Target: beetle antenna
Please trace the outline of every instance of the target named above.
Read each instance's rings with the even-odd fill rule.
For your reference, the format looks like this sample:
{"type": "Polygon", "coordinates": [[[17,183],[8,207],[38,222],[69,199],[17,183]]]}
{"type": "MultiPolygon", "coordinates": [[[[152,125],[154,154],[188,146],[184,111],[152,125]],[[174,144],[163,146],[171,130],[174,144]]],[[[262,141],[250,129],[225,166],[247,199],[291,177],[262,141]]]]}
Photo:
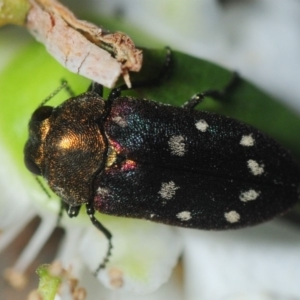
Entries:
{"type": "Polygon", "coordinates": [[[92,204],[86,204],[86,211],[90,219],[94,226],[104,234],[108,241],[108,246],[106,254],[102,262],[98,267],[93,274],[95,275],[93,276],[97,276],[97,275],[101,269],[104,269],[109,260],[109,258],[111,255],[112,247],[113,249],[112,242],[112,235],[109,230],[104,227],[94,216],[95,212],[94,208],[90,205],[92,204]]]}
{"type": "Polygon", "coordinates": [[[49,193],[43,184],[38,176],[35,176],[35,178],[39,185],[48,197],[50,200],[51,196],[50,193],[49,193]]]}
{"type": "Polygon", "coordinates": [[[70,86],[67,81],[68,80],[62,79],[61,80],[61,86],[64,86],[61,88],[65,88],[65,89],[69,95],[71,97],[75,97],[76,95],[75,93],[70,86]]]}
{"type": "Polygon", "coordinates": [[[63,212],[66,211],[68,212],[69,208],[69,205],[66,203],[61,199],[60,200],[60,207],[59,212],[57,218],[56,226],[58,227],[60,226],[63,215],[63,212]]]}
{"type": "Polygon", "coordinates": [[[43,106],[50,100],[59,93],[62,89],[66,89],[66,90],[70,96],[70,97],[74,97],[75,95],[75,94],[71,88],[66,80],[62,79],[61,81],[61,85],[55,90],[47,97],[41,102],[40,107],[43,106]]]}
{"type": "MultiPolygon", "coordinates": [[[[58,214],[56,226],[58,227],[59,226],[63,215],[63,211],[66,210],[67,210],[66,205],[61,199],[61,202],[60,209],[58,214]]],[[[50,193],[48,191],[45,187],[42,182],[38,176],[35,177],[35,178],[38,183],[42,189],[48,197],[50,200],[51,196],[50,193]]]]}

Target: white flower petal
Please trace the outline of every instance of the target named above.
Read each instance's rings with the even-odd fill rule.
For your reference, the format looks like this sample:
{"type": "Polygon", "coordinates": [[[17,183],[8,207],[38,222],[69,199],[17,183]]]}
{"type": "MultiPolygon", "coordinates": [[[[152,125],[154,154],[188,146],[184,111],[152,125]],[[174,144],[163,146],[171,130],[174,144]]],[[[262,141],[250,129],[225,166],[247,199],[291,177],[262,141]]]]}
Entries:
{"type": "Polygon", "coordinates": [[[26,189],[19,175],[19,172],[9,155],[1,145],[0,148],[0,166],[1,164],[0,173],[0,188],[1,192],[0,203],[0,230],[1,234],[0,239],[0,252],[22,231],[24,227],[36,214],[34,210],[32,210],[32,205],[27,194],[26,189]]]}
{"type": "MultiPolygon", "coordinates": [[[[58,260],[62,262],[63,266],[63,267],[68,268],[70,264],[74,265],[74,260],[78,259],[77,258],[78,252],[78,241],[81,237],[86,227],[84,226],[80,226],[76,225],[68,224],[68,226],[64,226],[65,230],[65,235],[60,246],[60,248],[59,252],[56,257],[58,260]]],[[[63,223],[66,224],[66,222],[63,223]]]]}
{"type": "MultiPolygon", "coordinates": [[[[104,225],[110,230],[113,235],[113,248],[109,263],[105,269],[99,272],[98,277],[104,285],[111,289],[115,289],[128,292],[141,294],[153,292],[168,280],[173,269],[176,264],[182,249],[181,239],[175,228],[169,226],[152,223],[147,221],[119,218],[111,218],[105,217],[104,225]]],[[[101,262],[107,250],[107,239],[97,230],[91,226],[81,242],[80,249],[83,258],[91,270],[95,270],[101,262]]]]}
{"type": "MultiPolygon", "coordinates": [[[[300,296],[300,287],[299,283],[300,273],[300,263],[299,259],[300,247],[300,234],[297,229],[280,222],[272,222],[261,226],[237,231],[219,232],[210,232],[186,230],[185,235],[186,250],[184,254],[186,294],[185,300],[193,300],[196,294],[198,299],[204,300],[235,299],[245,299],[241,296],[256,294],[261,295],[283,295],[282,300],[300,296]]],[[[251,298],[255,299],[265,299],[263,298],[251,298]]]]}
{"type": "MultiPolygon", "coordinates": [[[[21,179],[18,169],[4,147],[0,144],[0,179],[1,177],[0,184],[1,193],[0,202],[0,229],[8,228],[23,216],[29,210],[30,204],[30,200],[27,194],[26,188],[21,179]],[[9,199],[18,199],[15,201],[9,201],[9,199]]],[[[0,138],[1,141],[1,135],[0,138]]]]}

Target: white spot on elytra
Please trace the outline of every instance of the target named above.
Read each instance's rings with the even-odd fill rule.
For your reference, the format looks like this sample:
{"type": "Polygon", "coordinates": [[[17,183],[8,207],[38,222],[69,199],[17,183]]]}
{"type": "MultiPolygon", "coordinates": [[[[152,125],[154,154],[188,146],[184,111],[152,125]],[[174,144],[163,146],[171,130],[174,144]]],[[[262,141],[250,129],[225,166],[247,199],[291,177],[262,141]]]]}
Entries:
{"type": "Polygon", "coordinates": [[[256,175],[261,175],[264,171],[264,166],[263,164],[259,165],[255,160],[248,160],[247,163],[248,167],[252,173],[253,175],[258,176],[256,175]]]}
{"type": "Polygon", "coordinates": [[[246,202],[254,200],[256,200],[259,195],[260,195],[260,191],[256,191],[252,189],[248,190],[250,191],[242,192],[239,197],[239,198],[242,202],[246,202]]]}
{"type": "Polygon", "coordinates": [[[115,116],[117,117],[113,117],[112,120],[114,122],[120,126],[121,127],[126,127],[128,125],[126,121],[126,119],[125,121],[122,117],[118,116],[115,116]]]}
{"type": "Polygon", "coordinates": [[[150,214],[150,218],[153,218],[155,215],[156,214],[150,214]]]}
{"type": "Polygon", "coordinates": [[[186,151],[185,148],[184,137],[180,135],[178,136],[173,136],[169,139],[168,144],[170,148],[171,152],[172,155],[181,156],[183,156],[184,155],[186,151]]]}
{"type": "Polygon", "coordinates": [[[96,192],[99,196],[103,196],[103,197],[108,195],[109,194],[109,190],[104,188],[99,187],[96,192]]]}
{"type": "Polygon", "coordinates": [[[207,130],[208,126],[207,122],[204,120],[202,119],[200,120],[195,124],[196,128],[202,132],[205,132],[207,130]]]}
{"type": "Polygon", "coordinates": [[[163,198],[168,200],[172,199],[175,195],[177,189],[179,189],[179,187],[177,187],[173,181],[171,181],[167,183],[162,183],[160,191],[158,192],[161,196],[163,198]]]}
{"type": "Polygon", "coordinates": [[[253,146],[255,143],[255,141],[253,137],[252,138],[252,134],[248,135],[246,135],[242,136],[240,143],[240,145],[247,147],[253,146]]]}
{"type": "Polygon", "coordinates": [[[191,218],[191,213],[188,211],[183,211],[179,213],[175,216],[182,221],[187,221],[191,219],[192,217],[191,218]]]}
{"type": "Polygon", "coordinates": [[[235,211],[231,211],[229,212],[224,214],[225,219],[230,223],[235,223],[239,221],[240,219],[240,215],[235,211]]]}

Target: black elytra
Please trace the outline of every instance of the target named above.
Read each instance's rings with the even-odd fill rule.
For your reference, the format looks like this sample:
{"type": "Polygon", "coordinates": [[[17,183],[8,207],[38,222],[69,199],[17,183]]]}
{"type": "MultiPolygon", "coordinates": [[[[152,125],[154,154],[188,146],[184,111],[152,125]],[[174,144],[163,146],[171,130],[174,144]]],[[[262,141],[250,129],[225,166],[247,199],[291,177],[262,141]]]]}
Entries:
{"type": "Polygon", "coordinates": [[[228,117],[193,109],[208,95],[217,98],[233,87],[232,81],[222,92],[213,90],[197,94],[181,107],[176,107],[155,102],[121,95],[124,86],[112,90],[107,101],[102,98],[102,86],[94,83],[88,92],[67,100],[55,108],[42,104],[33,114],[29,123],[29,137],[24,150],[26,167],[33,173],[44,177],[53,191],[62,199],[70,217],[77,216],[81,205],[85,204],[92,223],[105,234],[109,242],[107,254],[96,272],[105,267],[112,250],[112,235],[94,216],[95,210],[110,215],[144,219],[176,226],[212,230],[234,229],[254,225],[268,220],[285,212],[297,202],[300,177],[299,167],[285,150],[273,140],[253,127],[228,117]]]}

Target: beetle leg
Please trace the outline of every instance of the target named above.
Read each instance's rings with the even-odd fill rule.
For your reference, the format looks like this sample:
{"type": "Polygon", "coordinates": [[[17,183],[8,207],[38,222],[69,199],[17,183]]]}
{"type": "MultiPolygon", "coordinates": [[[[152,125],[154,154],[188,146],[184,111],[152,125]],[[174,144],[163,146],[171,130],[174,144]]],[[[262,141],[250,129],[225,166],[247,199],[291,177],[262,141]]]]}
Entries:
{"type": "Polygon", "coordinates": [[[182,107],[189,109],[193,109],[204,100],[205,97],[210,97],[216,100],[221,100],[223,99],[234,90],[239,82],[240,77],[239,76],[237,72],[233,72],[232,78],[231,79],[227,85],[221,90],[208,90],[197,94],[191,97],[187,102],[182,105],[182,107]]]}
{"type": "Polygon", "coordinates": [[[103,87],[102,85],[98,83],[93,81],[90,85],[87,91],[93,92],[97,94],[101,97],[103,97],[103,87]]]}
{"type": "Polygon", "coordinates": [[[95,217],[95,215],[94,217],[95,211],[92,205],[90,204],[86,204],[86,211],[90,219],[94,226],[104,234],[108,241],[108,248],[105,256],[102,262],[97,268],[94,273],[95,276],[97,276],[98,272],[105,267],[109,260],[109,258],[111,254],[112,246],[113,248],[112,244],[111,239],[112,241],[112,235],[109,230],[104,227],[95,217]]]}
{"type": "Polygon", "coordinates": [[[70,218],[77,217],[80,211],[81,206],[73,206],[66,204],[65,206],[67,210],[67,213],[70,218]]]}
{"type": "MultiPolygon", "coordinates": [[[[86,204],[86,211],[90,219],[94,226],[104,234],[108,241],[108,248],[105,256],[102,262],[101,263],[94,272],[95,277],[101,269],[105,268],[106,264],[108,263],[112,248],[112,235],[109,230],[104,227],[94,216],[95,212],[95,211],[92,205],[88,204],[86,204]]],[[[66,210],[69,217],[75,217],[79,214],[81,206],[71,206],[63,201],[62,199],[61,201],[61,205],[58,218],[57,224],[59,224],[61,220],[62,216],[64,210],[66,210]]]]}
{"type": "Polygon", "coordinates": [[[59,212],[57,220],[57,227],[60,223],[63,215],[64,210],[65,210],[70,218],[72,218],[78,216],[81,206],[71,206],[62,200],[61,199],[61,203],[59,212]]]}
{"type": "Polygon", "coordinates": [[[123,90],[127,90],[129,88],[125,85],[122,85],[122,86],[112,89],[110,93],[109,94],[107,101],[111,102],[112,101],[117,98],[120,97],[121,93],[123,90]]]}

